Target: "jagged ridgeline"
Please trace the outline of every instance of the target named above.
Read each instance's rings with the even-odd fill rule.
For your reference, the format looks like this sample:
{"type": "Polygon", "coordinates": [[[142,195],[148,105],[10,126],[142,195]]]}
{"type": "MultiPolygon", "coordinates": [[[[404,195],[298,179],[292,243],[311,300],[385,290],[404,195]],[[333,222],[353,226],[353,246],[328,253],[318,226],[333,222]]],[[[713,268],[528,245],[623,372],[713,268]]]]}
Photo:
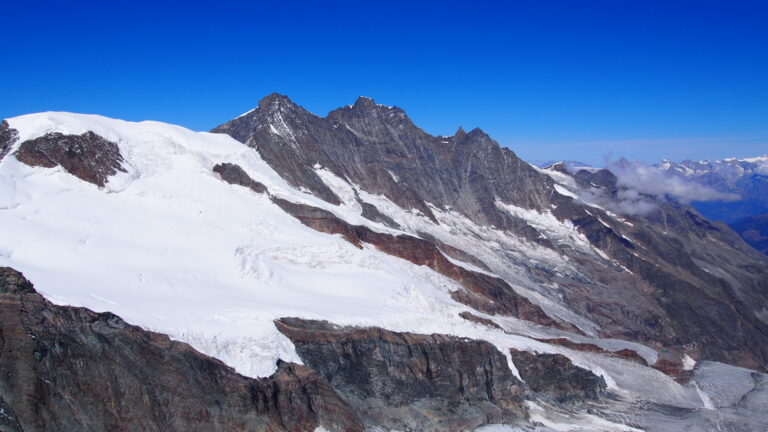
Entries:
{"type": "Polygon", "coordinates": [[[205,430],[324,431],[400,430],[587,430],[765,430],[768,414],[768,260],[725,225],[707,220],[692,208],[667,197],[645,196],[643,213],[623,211],[620,201],[627,192],[607,170],[567,171],[561,164],[541,169],[523,161],[479,129],[435,137],[418,128],[402,110],[362,98],[321,118],[278,94],[263,98],[256,108],[204,134],[157,122],[132,123],[91,115],[40,112],[0,122],[0,266],[0,430],[205,430]]]}

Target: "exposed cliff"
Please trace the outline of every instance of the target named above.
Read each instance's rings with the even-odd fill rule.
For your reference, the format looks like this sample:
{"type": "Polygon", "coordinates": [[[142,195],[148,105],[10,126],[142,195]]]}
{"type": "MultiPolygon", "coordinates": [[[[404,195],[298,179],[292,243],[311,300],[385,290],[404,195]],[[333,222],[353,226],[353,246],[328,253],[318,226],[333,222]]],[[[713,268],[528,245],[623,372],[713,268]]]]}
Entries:
{"type": "Polygon", "coordinates": [[[291,339],[305,364],[322,376],[349,402],[360,409],[369,426],[381,426],[396,430],[438,431],[443,430],[470,430],[484,424],[509,422],[526,418],[526,410],[523,404],[523,387],[508,368],[506,358],[490,343],[440,335],[422,335],[392,332],[376,328],[357,328],[336,326],[326,322],[286,318],[276,321],[277,328],[291,339]]]}
{"type": "Polygon", "coordinates": [[[321,426],[330,431],[363,431],[363,425],[351,407],[335,393],[325,380],[304,366],[282,362],[273,376],[262,379],[252,379],[241,376],[219,361],[199,353],[185,344],[170,340],[167,336],[142,330],[109,313],[98,314],[82,308],[55,306],[35,292],[31,284],[20,273],[8,268],[0,268],[0,371],[0,392],[5,430],[31,431],[72,430],[97,431],[111,430],[118,431],[309,431],[321,426]]]}

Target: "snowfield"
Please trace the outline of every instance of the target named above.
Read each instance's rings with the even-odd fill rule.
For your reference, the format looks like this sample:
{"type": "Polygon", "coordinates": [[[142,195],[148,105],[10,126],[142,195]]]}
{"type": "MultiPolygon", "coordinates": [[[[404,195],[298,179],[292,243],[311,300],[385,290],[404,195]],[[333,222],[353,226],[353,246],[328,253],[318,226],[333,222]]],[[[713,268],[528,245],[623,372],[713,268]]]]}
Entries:
{"type": "MultiPolygon", "coordinates": [[[[451,245],[475,251],[493,272],[550,314],[579,326],[587,335],[596,335],[597,325],[564,307],[543,287],[535,285],[497,255],[503,250],[517,261],[552,266],[565,275],[577,272],[574,266],[556,252],[486,227],[480,227],[458,214],[434,209],[440,225],[398,207],[384,197],[372,195],[316,166],[324,182],[345,202],[337,207],[290,186],[252,149],[226,135],[203,133],[157,122],[128,122],[92,115],[41,113],[8,119],[10,125],[19,131],[18,143],[52,132],[80,134],[90,130],[119,145],[127,172],[114,176],[102,190],[59,169],[32,168],[17,161],[10,152],[0,164],[0,264],[21,270],[44,296],[56,304],[113,312],[133,324],[168,335],[222,361],[246,376],[261,377],[274,373],[276,359],[301,363],[291,342],[276,330],[273,319],[292,316],[328,320],[337,324],[376,326],[395,331],[450,334],[489,341],[507,355],[510,348],[566,354],[575,363],[605,377],[610,389],[628,400],[687,408],[731,405],[752,388],[742,369],[711,363],[697,371],[696,380],[684,387],[659,371],[623,360],[538,342],[532,338],[567,337],[575,341],[589,341],[610,350],[632,348],[653,363],[657,352],[636,343],[579,336],[510,318],[491,317],[508,332],[503,332],[462,319],[458,313],[471,309],[451,299],[450,292],[462,288],[455,282],[425,267],[382,253],[371,246],[358,249],[341,238],[308,228],[276,206],[267,196],[222,181],[211,169],[218,163],[236,163],[274,195],[292,201],[324,208],[353,224],[364,224],[379,232],[401,232],[363,218],[355,196],[375,205],[410,233],[426,232],[451,245]],[[737,382],[729,387],[722,377],[737,382]]],[[[550,216],[506,205],[504,209],[540,227],[556,241],[569,242],[600,259],[599,255],[573,227],[550,216]]],[[[572,429],[536,404],[530,406],[535,420],[553,430],[637,430],[593,416],[571,419],[572,429]]],[[[482,430],[513,430],[502,426],[482,430]]]]}

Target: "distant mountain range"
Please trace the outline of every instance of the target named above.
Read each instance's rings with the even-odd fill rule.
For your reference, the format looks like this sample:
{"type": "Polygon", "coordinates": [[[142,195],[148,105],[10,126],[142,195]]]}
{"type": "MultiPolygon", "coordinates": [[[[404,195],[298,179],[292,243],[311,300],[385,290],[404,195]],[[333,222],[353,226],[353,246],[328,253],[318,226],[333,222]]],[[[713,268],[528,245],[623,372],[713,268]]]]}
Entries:
{"type": "Polygon", "coordinates": [[[663,161],[657,165],[659,169],[672,175],[684,178],[709,187],[721,192],[737,194],[742,199],[731,201],[692,202],[692,205],[707,218],[733,224],[745,218],[768,213],[768,155],[744,159],[731,158],[718,161],[694,161],[688,160],[680,162],[663,161]]]}
{"type": "MultiPolygon", "coordinates": [[[[728,199],[694,200],[689,203],[706,218],[726,223],[739,233],[745,241],[757,249],[766,252],[765,239],[768,235],[768,228],[765,221],[768,216],[768,155],[749,158],[729,158],[714,161],[704,160],[697,161],[691,160],[676,162],[665,159],[651,166],[670,176],[667,180],[676,179],[704,186],[725,195],[734,197],[728,199]]],[[[567,170],[574,173],[582,169],[593,171],[599,169],[582,162],[574,161],[562,161],[567,170]]],[[[623,158],[607,167],[614,172],[631,168],[633,164],[623,158]]],[[[543,168],[559,162],[550,161],[539,164],[543,168]]]]}

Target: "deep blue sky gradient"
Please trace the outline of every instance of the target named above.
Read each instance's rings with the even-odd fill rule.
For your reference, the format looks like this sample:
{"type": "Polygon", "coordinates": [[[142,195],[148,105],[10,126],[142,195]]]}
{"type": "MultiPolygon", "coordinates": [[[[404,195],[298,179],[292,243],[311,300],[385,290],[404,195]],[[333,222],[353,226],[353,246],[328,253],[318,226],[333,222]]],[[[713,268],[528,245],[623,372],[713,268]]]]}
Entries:
{"type": "Polygon", "coordinates": [[[403,108],[420,127],[433,134],[451,135],[458,127],[481,128],[528,160],[575,159],[600,164],[607,155],[641,160],[742,157],[768,153],[768,1],[613,1],[407,2],[265,2],[41,2],[28,0],[1,2],[0,118],[47,110],[94,113],[131,120],[153,119],[178,124],[197,130],[207,130],[255,106],[260,98],[271,92],[281,92],[320,116],[363,95],[403,108]]]}

